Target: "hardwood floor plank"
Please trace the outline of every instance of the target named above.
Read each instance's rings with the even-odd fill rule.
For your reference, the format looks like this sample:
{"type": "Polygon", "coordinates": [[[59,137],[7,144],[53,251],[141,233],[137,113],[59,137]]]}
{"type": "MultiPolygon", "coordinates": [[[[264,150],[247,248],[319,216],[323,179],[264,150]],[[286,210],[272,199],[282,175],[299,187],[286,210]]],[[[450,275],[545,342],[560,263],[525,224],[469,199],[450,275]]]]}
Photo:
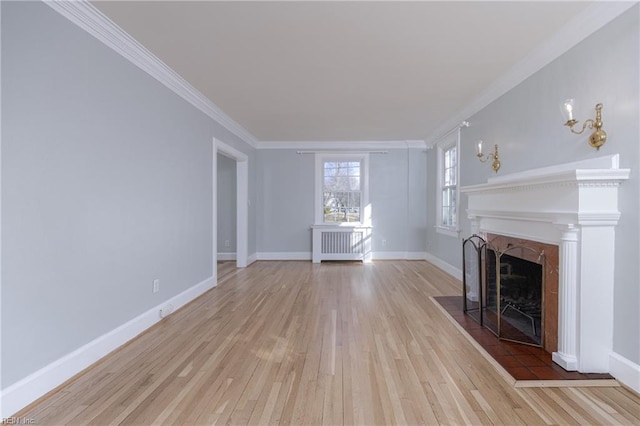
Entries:
{"type": "Polygon", "coordinates": [[[491,424],[640,424],[640,397],[623,387],[571,388],[514,388],[430,299],[435,296],[460,294],[460,283],[425,261],[378,261],[368,264],[287,262],[259,262],[240,270],[230,261],[218,266],[219,286],[201,296],[17,415],[44,425],[145,425],[280,424],[284,425],[491,424]]]}

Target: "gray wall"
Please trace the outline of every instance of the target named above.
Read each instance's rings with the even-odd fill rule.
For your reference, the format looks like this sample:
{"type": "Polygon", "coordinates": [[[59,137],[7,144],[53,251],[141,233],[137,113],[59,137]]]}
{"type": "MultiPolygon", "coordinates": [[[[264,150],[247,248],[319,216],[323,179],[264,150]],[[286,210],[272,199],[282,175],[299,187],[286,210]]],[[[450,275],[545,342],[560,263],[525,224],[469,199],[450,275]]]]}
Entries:
{"type": "MultiPolygon", "coordinates": [[[[42,3],[26,2],[2,2],[2,340],[2,388],[32,373],[213,275],[212,206],[213,136],[248,154],[250,163],[255,165],[255,151],[167,88],[42,3]],[[161,292],[152,295],[152,279],[160,278],[161,292]]],[[[255,172],[251,173],[249,195],[255,206],[255,172]]],[[[249,252],[255,252],[255,225],[250,228],[249,252]]],[[[249,212],[250,223],[255,221],[255,210],[249,212]]]]}
{"type": "Polygon", "coordinates": [[[218,253],[236,253],[236,233],[237,225],[236,214],[237,208],[236,204],[237,196],[237,173],[236,161],[218,153],[217,158],[217,241],[218,253]],[[229,246],[225,247],[225,241],[229,241],[229,246]]]}
{"type": "Polygon", "coordinates": [[[314,219],[314,155],[298,155],[295,150],[272,150],[257,150],[258,162],[257,166],[258,184],[257,210],[259,213],[257,219],[257,249],[258,253],[267,252],[311,252],[311,240],[310,227],[314,219]]]}
{"type": "MultiPolygon", "coordinates": [[[[315,162],[314,155],[299,155],[292,149],[258,150],[259,191],[258,196],[258,253],[293,253],[298,252],[311,253],[310,225],[314,223],[314,190],[315,162]]],[[[373,252],[424,252],[426,248],[425,240],[426,194],[426,155],[423,149],[390,149],[388,154],[370,154],[370,200],[372,207],[372,223],[374,227],[372,242],[373,252]],[[386,245],[381,244],[384,238],[386,245]]]]}
{"type": "MultiPolygon", "coordinates": [[[[640,164],[639,139],[639,52],[638,5],[627,12],[585,40],[469,119],[471,126],[462,130],[461,145],[461,182],[462,186],[485,182],[494,173],[487,164],[481,164],[474,155],[475,143],[478,139],[484,140],[486,146],[499,143],[502,166],[498,174],[506,174],[534,168],[581,160],[609,154],[620,153],[621,167],[632,169],[631,178],[620,186],[619,210],[622,214],[616,233],[614,351],[636,364],[640,363],[640,335],[637,328],[640,323],[639,248],[639,199],[640,189],[638,168],[640,164]],[[598,152],[587,144],[588,132],[581,136],[573,135],[564,127],[559,105],[564,99],[572,97],[579,102],[577,118],[581,120],[595,117],[595,103],[603,103],[603,123],[610,139],[598,152]]],[[[453,238],[442,236],[434,232],[435,210],[429,208],[428,248],[431,253],[457,267],[461,267],[460,242],[453,238]]],[[[467,199],[463,195],[461,203],[463,237],[470,234],[470,223],[466,218],[467,199]]],[[[429,200],[435,200],[435,175],[429,174],[429,200]]],[[[435,170],[435,152],[430,151],[428,163],[430,170],[435,170]]]]}

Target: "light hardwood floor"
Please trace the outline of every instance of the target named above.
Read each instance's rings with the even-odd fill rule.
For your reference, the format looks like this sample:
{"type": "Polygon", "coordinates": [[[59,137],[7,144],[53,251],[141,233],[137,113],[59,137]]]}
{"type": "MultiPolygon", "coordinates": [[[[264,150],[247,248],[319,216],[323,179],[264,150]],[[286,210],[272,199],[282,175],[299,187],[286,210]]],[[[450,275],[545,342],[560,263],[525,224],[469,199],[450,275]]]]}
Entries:
{"type": "Polygon", "coordinates": [[[507,383],[430,300],[430,296],[459,294],[461,285],[442,271],[423,261],[377,261],[371,264],[291,262],[257,262],[248,268],[226,274],[217,288],[200,297],[19,414],[42,425],[133,424],[296,424],[356,425],[423,424],[640,424],[640,397],[622,387],[598,388],[514,388],[507,383]]]}

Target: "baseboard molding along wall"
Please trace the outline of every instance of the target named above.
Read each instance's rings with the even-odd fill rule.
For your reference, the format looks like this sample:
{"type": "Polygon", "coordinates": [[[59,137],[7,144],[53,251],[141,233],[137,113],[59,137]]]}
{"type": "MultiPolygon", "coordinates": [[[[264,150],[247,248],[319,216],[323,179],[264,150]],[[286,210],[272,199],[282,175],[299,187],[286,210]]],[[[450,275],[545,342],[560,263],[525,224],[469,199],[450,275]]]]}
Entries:
{"type": "Polygon", "coordinates": [[[619,381],[640,394],[640,365],[634,363],[622,356],[614,352],[610,354],[610,374],[619,381]]]}
{"type": "Polygon", "coordinates": [[[255,254],[257,260],[311,260],[312,258],[311,252],[259,252],[255,254]]]}
{"type": "Polygon", "coordinates": [[[221,252],[218,252],[217,256],[217,260],[220,261],[226,261],[235,260],[237,259],[237,255],[234,251],[234,253],[227,252],[225,253],[221,252]]]}
{"type": "Polygon", "coordinates": [[[149,328],[161,320],[161,312],[174,311],[216,286],[215,277],[210,277],[175,296],[150,309],[142,314],[70,353],[4,389],[0,393],[0,418],[7,418],[25,407],[52,390],[149,328]]]}
{"type": "Polygon", "coordinates": [[[462,270],[448,263],[432,254],[427,252],[424,258],[428,262],[433,264],[455,278],[461,281],[462,279],[462,270]]]}
{"type": "MultiPolygon", "coordinates": [[[[261,252],[256,254],[256,260],[312,260],[312,252],[261,252]]],[[[424,260],[427,254],[424,252],[372,252],[372,260],[424,260]]]]}
{"type": "Polygon", "coordinates": [[[426,256],[426,252],[373,252],[372,255],[373,260],[424,260],[426,256]]]}

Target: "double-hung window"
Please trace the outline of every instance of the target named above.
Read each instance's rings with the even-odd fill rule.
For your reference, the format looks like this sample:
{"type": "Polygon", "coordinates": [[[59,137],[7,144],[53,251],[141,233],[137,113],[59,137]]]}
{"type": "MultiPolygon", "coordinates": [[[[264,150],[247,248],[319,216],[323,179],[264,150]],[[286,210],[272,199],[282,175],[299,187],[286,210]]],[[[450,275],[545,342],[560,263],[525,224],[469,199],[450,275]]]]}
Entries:
{"type": "Polygon", "coordinates": [[[440,233],[457,237],[459,229],[458,227],[459,181],[459,142],[458,131],[454,133],[439,143],[437,147],[438,163],[438,173],[437,206],[436,219],[437,217],[436,230],[440,233]]]}
{"type": "Polygon", "coordinates": [[[316,224],[365,224],[367,221],[365,209],[368,197],[368,154],[323,154],[316,154],[316,224]]]}

